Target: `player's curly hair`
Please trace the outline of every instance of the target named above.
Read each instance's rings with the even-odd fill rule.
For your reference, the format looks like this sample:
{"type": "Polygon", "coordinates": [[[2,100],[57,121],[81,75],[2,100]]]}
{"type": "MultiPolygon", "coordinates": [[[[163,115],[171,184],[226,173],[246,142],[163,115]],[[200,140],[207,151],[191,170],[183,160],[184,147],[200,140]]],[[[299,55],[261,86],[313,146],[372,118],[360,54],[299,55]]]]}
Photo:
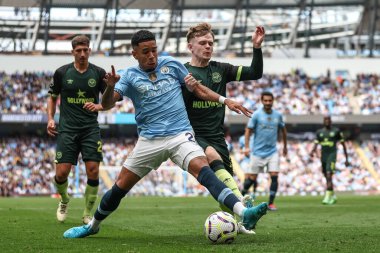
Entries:
{"type": "Polygon", "coordinates": [[[78,35],[74,37],[71,42],[72,46],[72,49],[76,49],[74,48],[79,45],[84,45],[89,47],[90,41],[88,37],[84,35],[78,35]]]}
{"type": "Polygon", "coordinates": [[[131,43],[132,47],[134,47],[138,46],[139,43],[154,40],[154,41],[156,40],[154,34],[151,32],[147,30],[141,30],[135,33],[134,33],[131,39],[131,43]]]}
{"type": "Polygon", "coordinates": [[[207,23],[201,23],[193,27],[190,27],[186,36],[188,44],[192,38],[203,36],[209,33],[212,35],[213,39],[215,38],[214,34],[211,29],[211,25],[207,23]]]}

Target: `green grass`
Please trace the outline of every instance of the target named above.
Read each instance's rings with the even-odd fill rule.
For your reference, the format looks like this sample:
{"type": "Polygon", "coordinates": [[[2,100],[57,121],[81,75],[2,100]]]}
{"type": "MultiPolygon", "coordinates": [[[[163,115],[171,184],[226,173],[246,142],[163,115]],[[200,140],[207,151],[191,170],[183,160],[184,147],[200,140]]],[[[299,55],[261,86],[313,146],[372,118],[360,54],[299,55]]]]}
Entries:
{"type": "MultiPolygon", "coordinates": [[[[65,230],[71,227],[80,225],[83,205],[83,199],[71,199],[68,220],[64,223],[58,223],[55,218],[57,200],[49,198],[0,198],[0,252],[138,252],[264,252],[380,252],[380,196],[358,196],[346,195],[339,196],[337,205],[331,206],[320,205],[321,197],[279,197],[276,203],[279,208],[277,212],[270,212],[258,223],[255,236],[241,235],[230,245],[211,245],[203,235],[203,224],[207,216],[211,213],[218,210],[218,206],[212,198],[190,198],[128,197],[122,201],[117,211],[104,221],[99,234],[83,239],[65,239],[61,236],[65,230]]],[[[265,201],[263,197],[258,201],[265,201]]]]}

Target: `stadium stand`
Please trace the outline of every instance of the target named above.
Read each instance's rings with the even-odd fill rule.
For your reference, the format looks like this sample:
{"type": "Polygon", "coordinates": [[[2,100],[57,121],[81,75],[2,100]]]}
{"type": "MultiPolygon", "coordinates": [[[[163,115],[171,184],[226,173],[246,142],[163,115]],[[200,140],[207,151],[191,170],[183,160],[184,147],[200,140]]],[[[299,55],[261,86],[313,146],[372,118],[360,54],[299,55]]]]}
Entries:
{"type": "MultiPolygon", "coordinates": [[[[227,95],[237,100],[252,110],[258,109],[261,90],[271,90],[276,96],[275,108],[285,114],[290,138],[288,159],[281,158],[280,195],[320,195],[325,189],[318,158],[310,160],[308,156],[312,139],[297,136],[309,136],[321,123],[321,115],[332,114],[334,122],[345,130],[349,139],[348,148],[351,166],[344,168],[340,153],[338,159],[338,172],[334,183],[339,192],[370,192],[379,191],[380,180],[379,141],[380,88],[378,71],[379,59],[357,59],[361,56],[378,57],[380,41],[375,28],[379,26],[379,13],[364,0],[266,1],[242,1],[218,0],[208,1],[188,0],[181,6],[178,1],[159,0],[153,1],[140,1],[118,0],[118,12],[106,4],[111,1],[72,1],[6,0],[0,2],[1,29],[0,34],[0,49],[3,63],[0,69],[0,196],[39,195],[55,194],[50,181],[54,171],[54,140],[46,138],[46,100],[53,70],[67,62],[71,38],[80,32],[90,36],[93,51],[92,62],[107,69],[113,64],[119,69],[136,63],[130,55],[130,37],[137,29],[149,29],[157,35],[158,49],[167,55],[182,56],[181,61],[186,63],[189,59],[184,36],[188,27],[197,23],[206,21],[211,23],[216,34],[215,55],[233,64],[249,65],[252,49],[249,40],[255,25],[266,26],[266,37],[263,49],[264,57],[264,76],[260,80],[246,83],[233,82],[229,85],[227,95]]],[[[134,109],[129,99],[125,99],[107,113],[100,113],[99,118],[104,136],[104,159],[101,176],[101,193],[111,186],[125,158],[134,146],[136,131],[133,120],[134,109]]],[[[203,195],[208,193],[192,178],[184,176],[181,170],[168,161],[157,171],[151,173],[129,194],[166,196],[191,195],[203,195]]],[[[247,165],[247,160],[239,151],[237,140],[244,130],[246,119],[227,110],[226,125],[230,131],[229,139],[236,170],[247,165]]],[[[81,196],[85,180],[82,162],[70,174],[70,194],[81,196]]],[[[269,187],[267,174],[259,176],[259,194],[266,194],[269,187]]],[[[243,175],[237,170],[238,180],[243,175]]]]}
{"type": "MultiPolygon", "coordinates": [[[[0,196],[15,196],[48,195],[54,194],[54,188],[50,180],[54,175],[54,140],[38,137],[24,136],[14,138],[6,137],[1,139],[0,151],[2,155],[0,159],[0,196]]],[[[281,157],[281,165],[279,195],[318,195],[324,193],[324,178],[321,172],[319,158],[309,158],[312,141],[299,141],[293,140],[288,143],[288,158],[281,157]]],[[[338,153],[337,164],[337,173],[334,179],[337,191],[344,192],[373,192],[380,191],[380,178],[378,141],[365,141],[362,145],[366,157],[373,166],[371,172],[368,164],[362,162],[352,142],[346,143],[351,165],[345,169],[342,150],[338,153]]],[[[159,170],[153,172],[146,177],[128,194],[141,196],[152,195],[164,196],[201,195],[208,195],[207,190],[198,184],[195,179],[185,173],[169,160],[161,166],[159,170]]],[[[106,138],[103,145],[104,155],[104,161],[101,168],[113,182],[116,178],[123,162],[134,146],[136,140],[130,137],[123,140],[113,138],[106,138]]],[[[86,179],[83,163],[79,161],[78,176],[76,176],[77,171],[74,167],[69,180],[70,185],[69,194],[80,196],[85,190],[83,186],[86,179]]],[[[247,159],[240,151],[239,142],[231,143],[233,156],[239,164],[234,167],[237,171],[248,165],[247,159]]],[[[268,194],[269,184],[269,178],[267,173],[259,174],[258,182],[259,186],[257,190],[259,195],[268,194]]],[[[102,175],[100,192],[104,192],[108,188],[105,182],[105,177],[102,175]]],[[[238,178],[238,182],[242,182],[242,178],[238,178]]]]}

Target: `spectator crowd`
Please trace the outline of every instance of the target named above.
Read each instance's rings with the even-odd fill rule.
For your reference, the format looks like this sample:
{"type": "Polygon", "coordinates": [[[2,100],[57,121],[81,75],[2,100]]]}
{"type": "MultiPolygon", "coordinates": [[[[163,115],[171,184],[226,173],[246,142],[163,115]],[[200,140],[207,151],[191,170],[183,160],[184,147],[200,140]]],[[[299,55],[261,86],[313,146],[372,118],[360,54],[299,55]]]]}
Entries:
{"type": "MultiPolygon", "coordinates": [[[[0,145],[0,196],[39,195],[47,195],[54,194],[54,188],[52,184],[52,178],[54,174],[54,141],[50,139],[37,137],[17,137],[13,138],[0,138],[0,145]]],[[[324,192],[324,178],[321,172],[319,157],[309,158],[312,142],[308,141],[289,141],[287,158],[281,156],[279,195],[318,195],[324,192]]],[[[193,177],[180,169],[168,159],[157,171],[153,171],[140,182],[129,194],[141,196],[146,195],[170,196],[193,195],[208,195],[207,190],[200,186],[193,177]]],[[[380,187],[375,178],[366,168],[355,150],[352,142],[347,142],[350,166],[345,168],[342,150],[339,150],[336,166],[337,170],[334,183],[337,191],[350,192],[360,192],[379,191],[380,187]]],[[[103,166],[115,166],[115,170],[106,171],[113,182],[126,157],[133,148],[135,143],[135,139],[104,139],[103,149],[104,153],[103,166]]],[[[83,162],[79,161],[79,177],[75,177],[76,171],[74,167],[69,179],[69,194],[83,194],[86,179],[83,162]]],[[[361,146],[368,159],[372,162],[376,171],[380,175],[379,141],[364,141],[361,146]]],[[[241,151],[238,142],[231,143],[233,157],[237,160],[241,168],[248,165],[248,161],[241,151]]],[[[269,178],[267,173],[259,174],[257,193],[263,195],[268,194],[269,184],[269,178]]],[[[107,189],[101,178],[101,194],[107,189]]]]}
{"type": "MultiPolygon", "coordinates": [[[[372,74],[365,74],[357,75],[356,80],[344,79],[340,77],[332,79],[328,73],[324,76],[314,77],[309,76],[301,70],[295,70],[289,73],[265,75],[260,79],[256,81],[240,82],[232,82],[228,85],[227,96],[235,99],[243,104],[248,108],[254,110],[260,106],[260,95],[263,90],[270,90],[275,96],[275,105],[276,109],[285,114],[299,115],[322,114],[333,114],[338,115],[353,114],[356,107],[362,115],[380,114],[380,87],[378,75],[372,74]]],[[[21,113],[46,114],[46,101],[48,94],[48,88],[51,82],[52,77],[52,73],[48,72],[30,72],[7,74],[0,71],[0,113],[21,113]]],[[[117,103],[111,112],[134,113],[134,107],[129,99],[125,98],[122,102],[117,103]]]]}

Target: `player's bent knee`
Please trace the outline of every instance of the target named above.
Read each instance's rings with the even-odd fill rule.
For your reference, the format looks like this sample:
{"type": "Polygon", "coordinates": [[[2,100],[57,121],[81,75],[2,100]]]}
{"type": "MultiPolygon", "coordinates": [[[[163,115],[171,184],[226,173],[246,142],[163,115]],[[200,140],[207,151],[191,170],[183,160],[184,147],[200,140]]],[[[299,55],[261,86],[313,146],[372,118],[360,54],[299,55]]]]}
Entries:
{"type": "Polygon", "coordinates": [[[205,156],[199,156],[190,160],[188,167],[188,172],[196,178],[197,178],[202,168],[207,166],[208,167],[209,165],[205,156]]]}

